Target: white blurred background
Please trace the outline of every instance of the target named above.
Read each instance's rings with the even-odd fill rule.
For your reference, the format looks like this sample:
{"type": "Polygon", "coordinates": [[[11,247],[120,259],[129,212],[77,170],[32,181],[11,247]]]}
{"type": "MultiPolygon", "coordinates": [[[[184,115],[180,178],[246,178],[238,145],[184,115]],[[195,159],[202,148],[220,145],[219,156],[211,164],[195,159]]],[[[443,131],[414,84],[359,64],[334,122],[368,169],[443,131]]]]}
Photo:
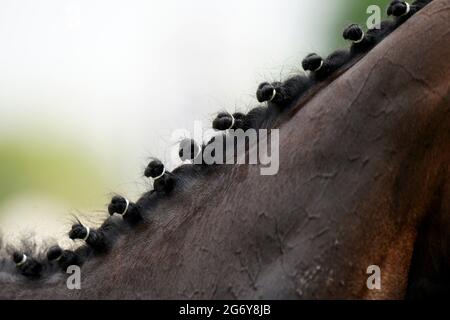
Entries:
{"type": "MultiPolygon", "coordinates": [[[[324,0],[192,0],[145,1],[141,0],[0,0],[0,175],[0,222],[3,230],[14,224],[13,218],[23,215],[41,217],[43,213],[99,212],[103,214],[112,192],[128,194],[134,201],[149,185],[141,175],[149,157],[155,156],[167,161],[169,149],[174,145],[170,138],[173,131],[182,128],[193,130],[193,120],[201,120],[206,128],[219,110],[247,110],[257,104],[254,95],[258,83],[268,80],[279,80],[294,72],[301,72],[301,59],[309,52],[329,53],[340,42],[341,28],[355,17],[364,18],[365,1],[355,0],[334,1],[324,0]]],[[[16,225],[8,229],[18,230],[16,225]]]]}

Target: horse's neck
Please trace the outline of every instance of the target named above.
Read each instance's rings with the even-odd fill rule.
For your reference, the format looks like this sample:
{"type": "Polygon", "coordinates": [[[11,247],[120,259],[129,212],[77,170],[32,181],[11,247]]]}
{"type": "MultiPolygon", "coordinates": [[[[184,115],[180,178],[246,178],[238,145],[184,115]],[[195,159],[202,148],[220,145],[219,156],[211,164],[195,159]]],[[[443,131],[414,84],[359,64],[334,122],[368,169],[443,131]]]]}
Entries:
{"type": "MultiPolygon", "coordinates": [[[[274,176],[261,176],[259,166],[226,166],[195,181],[193,186],[162,201],[148,212],[151,222],[122,237],[109,255],[90,260],[82,269],[82,289],[78,294],[61,290],[54,294],[50,287],[45,289],[48,295],[78,296],[88,298],[176,298],[326,298],[371,297],[400,298],[404,294],[417,227],[429,211],[434,194],[449,177],[445,170],[450,158],[447,142],[450,138],[448,83],[450,73],[449,46],[434,44],[436,35],[442,36],[442,43],[448,43],[449,14],[447,1],[435,1],[384,41],[355,66],[316,95],[280,128],[280,172],[274,176]],[[367,269],[371,264],[381,267],[382,289],[373,291],[366,288],[367,269]]],[[[29,295],[37,292],[27,289],[25,294],[29,295]]]]}
{"type": "Polygon", "coordinates": [[[434,193],[442,183],[443,169],[450,157],[446,144],[450,137],[447,96],[450,71],[449,61],[441,58],[450,54],[448,46],[437,46],[428,32],[448,38],[448,10],[441,10],[445,2],[435,2],[377,47],[353,68],[323,90],[280,128],[280,172],[275,176],[261,176],[258,166],[242,166],[219,169],[220,180],[215,175],[199,178],[196,188],[183,192],[154,210],[152,225],[145,231],[130,236],[119,245],[115,253],[95,265],[101,273],[108,274],[115,263],[129,258],[131,262],[113,274],[143,296],[154,297],[238,298],[341,297],[379,297],[398,298],[404,294],[417,228],[430,207],[434,193]],[[381,266],[383,285],[381,291],[370,291],[366,285],[368,265],[381,266]],[[432,15],[438,22],[430,29],[427,15],[432,15]]]}

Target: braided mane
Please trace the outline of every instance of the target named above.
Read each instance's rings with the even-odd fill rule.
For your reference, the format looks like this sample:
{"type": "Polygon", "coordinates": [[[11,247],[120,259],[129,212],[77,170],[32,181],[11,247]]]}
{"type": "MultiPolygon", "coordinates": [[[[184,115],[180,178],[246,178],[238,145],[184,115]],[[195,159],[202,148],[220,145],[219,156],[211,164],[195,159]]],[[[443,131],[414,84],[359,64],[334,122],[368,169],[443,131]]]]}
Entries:
{"type": "MultiPolygon", "coordinates": [[[[168,209],[166,213],[170,218],[174,212],[169,209],[168,203],[176,200],[180,203],[175,206],[188,206],[190,210],[201,211],[206,205],[200,202],[189,203],[186,194],[194,192],[213,194],[216,190],[202,191],[202,181],[213,178],[221,179],[234,170],[219,165],[195,164],[184,164],[169,172],[161,161],[154,159],[148,164],[144,174],[148,179],[153,179],[153,189],[145,193],[134,203],[121,195],[113,197],[108,207],[109,217],[97,228],[89,228],[79,221],[72,226],[68,236],[72,239],[81,239],[85,243],[73,252],[55,246],[40,253],[28,243],[21,248],[9,248],[0,240],[0,283],[24,283],[31,287],[49,283],[56,284],[59,291],[63,291],[65,271],[69,265],[87,266],[91,270],[97,266],[106,267],[101,261],[107,257],[109,261],[118,263],[128,258],[124,255],[134,244],[125,242],[125,235],[134,234],[145,242],[141,231],[145,229],[155,232],[155,239],[150,240],[161,245],[161,250],[165,251],[170,244],[163,241],[175,236],[170,224],[160,225],[155,220],[154,214],[168,209]],[[114,252],[120,242],[121,252],[114,252]],[[155,230],[161,226],[161,231],[155,230]]],[[[394,0],[388,8],[388,14],[394,18],[381,23],[380,29],[364,30],[356,25],[351,25],[343,31],[344,38],[352,42],[350,48],[336,51],[324,58],[314,54],[308,55],[302,62],[303,67],[308,73],[293,76],[283,82],[263,83],[257,88],[256,97],[260,104],[246,114],[238,112],[232,114],[225,112],[219,113],[212,123],[213,128],[225,135],[229,129],[243,129],[278,128],[298,113],[303,106],[332,82],[361,60],[371,50],[412,16],[428,4],[432,0],[418,0],[410,4],[398,0],[394,0]]],[[[214,138],[205,144],[200,144],[190,139],[183,140],[180,144],[180,159],[194,161],[203,152],[208,145],[214,142],[214,138]]],[[[94,288],[87,288],[88,292],[95,296],[94,288]]],[[[80,293],[72,292],[69,297],[77,297],[80,293]]],[[[228,296],[240,296],[236,293],[228,292],[228,296]]],[[[226,182],[221,186],[215,188],[226,189],[226,182]]],[[[196,217],[187,216],[181,218],[188,220],[196,217]]],[[[136,273],[140,271],[142,264],[138,264],[136,273]]],[[[178,264],[174,255],[173,264],[178,264]]],[[[247,270],[251,279],[252,271],[247,270]]]]}

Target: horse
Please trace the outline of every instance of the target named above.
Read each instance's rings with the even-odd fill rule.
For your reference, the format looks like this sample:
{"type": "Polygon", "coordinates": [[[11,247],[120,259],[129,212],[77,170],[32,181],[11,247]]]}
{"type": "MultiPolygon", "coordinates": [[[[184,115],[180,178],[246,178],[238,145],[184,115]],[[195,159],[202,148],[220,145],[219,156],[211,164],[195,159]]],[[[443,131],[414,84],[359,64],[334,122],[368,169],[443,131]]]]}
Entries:
{"type": "MultiPolygon", "coordinates": [[[[158,171],[154,162],[148,175],[164,179],[163,189],[145,193],[136,203],[123,202],[117,210],[118,198],[110,213],[126,213],[131,204],[137,223],[129,223],[114,214],[106,223],[107,228],[91,230],[78,225],[71,229],[72,237],[85,239],[88,244],[76,253],[85,258],[81,270],[81,290],[69,290],[66,283],[67,274],[46,266],[43,277],[30,279],[16,272],[14,263],[3,257],[0,263],[0,299],[337,299],[397,299],[446,295],[450,286],[448,271],[450,260],[450,99],[449,91],[450,69],[449,54],[450,0],[435,0],[406,20],[366,53],[332,72],[330,76],[319,81],[304,94],[295,98],[288,109],[278,112],[271,126],[279,129],[279,172],[275,175],[260,175],[260,165],[185,165],[172,172],[158,171]],[[379,266],[382,287],[368,288],[369,266],[379,266]],[[99,246],[97,239],[108,239],[112,246],[99,246]]],[[[258,89],[272,92],[268,99],[285,92],[282,86],[265,84],[258,89]]],[[[26,257],[19,256],[16,263],[21,264],[26,257]]],[[[27,260],[38,263],[39,257],[27,260]]],[[[267,95],[260,92],[261,101],[267,95]]]]}

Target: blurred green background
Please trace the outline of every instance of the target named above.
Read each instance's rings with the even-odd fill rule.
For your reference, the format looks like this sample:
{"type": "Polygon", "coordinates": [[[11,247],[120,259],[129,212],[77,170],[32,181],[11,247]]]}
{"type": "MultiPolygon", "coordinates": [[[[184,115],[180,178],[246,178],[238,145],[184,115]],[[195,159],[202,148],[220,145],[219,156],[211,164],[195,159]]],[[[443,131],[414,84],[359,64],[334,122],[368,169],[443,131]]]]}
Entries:
{"type": "Polygon", "coordinates": [[[111,191],[122,191],[136,196],[149,185],[139,180],[148,156],[166,157],[165,150],[170,146],[169,135],[173,129],[189,126],[193,120],[200,119],[208,124],[210,120],[204,117],[228,106],[254,104],[253,90],[261,79],[254,76],[261,73],[275,74],[291,55],[297,65],[304,54],[313,50],[325,53],[347,45],[341,38],[342,28],[353,22],[364,24],[367,18],[366,9],[371,4],[380,5],[384,14],[388,1],[349,0],[331,1],[302,1],[286,0],[274,3],[267,1],[200,1],[189,4],[179,1],[171,1],[165,6],[143,1],[24,1],[5,0],[0,3],[0,40],[3,44],[0,62],[0,214],[13,213],[1,206],[22,195],[42,195],[63,204],[63,208],[92,209],[103,208],[111,191]],[[50,130],[34,129],[36,123],[50,130]]]}
{"type": "Polygon", "coordinates": [[[47,143],[37,140],[15,137],[4,141],[0,141],[0,203],[17,194],[38,192],[39,194],[64,200],[68,205],[84,207],[88,204],[86,200],[91,198],[93,193],[105,188],[106,173],[97,161],[81,151],[82,147],[78,149],[73,145],[54,141],[47,143]]]}

